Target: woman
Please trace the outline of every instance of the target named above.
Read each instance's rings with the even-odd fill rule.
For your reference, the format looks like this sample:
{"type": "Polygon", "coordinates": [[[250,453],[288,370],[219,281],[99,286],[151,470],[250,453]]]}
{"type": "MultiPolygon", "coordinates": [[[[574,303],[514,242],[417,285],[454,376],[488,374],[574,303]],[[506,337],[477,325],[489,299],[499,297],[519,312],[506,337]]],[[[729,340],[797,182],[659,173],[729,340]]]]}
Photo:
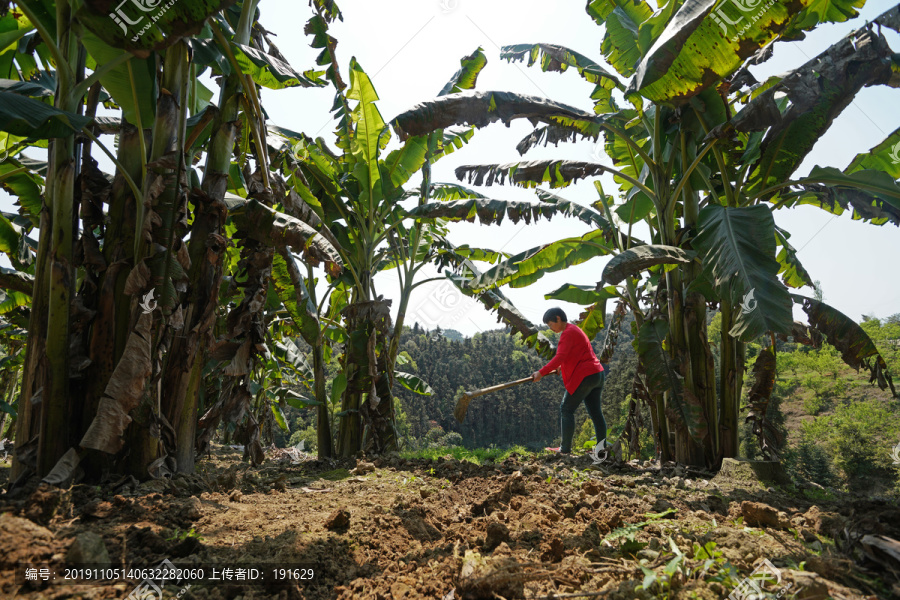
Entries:
{"type": "Polygon", "coordinates": [[[560,369],[566,391],[560,405],[560,417],[562,444],[560,448],[547,448],[547,450],[560,453],[570,453],[575,429],[574,414],[579,404],[583,401],[594,426],[598,442],[597,449],[604,452],[609,446],[606,442],[606,424],[602,411],[601,396],[605,375],[604,369],[595,354],[589,340],[584,332],[574,324],[569,324],[563,310],[559,308],[551,308],[544,314],[543,321],[554,333],[561,333],[556,354],[552,360],[540,370],[533,373],[533,381],[537,382],[544,376],[560,369]]]}

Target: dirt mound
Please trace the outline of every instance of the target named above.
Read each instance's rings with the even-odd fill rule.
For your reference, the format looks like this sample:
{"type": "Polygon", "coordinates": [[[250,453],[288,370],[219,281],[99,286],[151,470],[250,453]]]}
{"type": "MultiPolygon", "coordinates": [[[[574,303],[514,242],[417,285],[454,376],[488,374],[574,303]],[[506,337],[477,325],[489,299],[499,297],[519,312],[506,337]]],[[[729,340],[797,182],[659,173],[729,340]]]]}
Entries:
{"type": "MultiPolygon", "coordinates": [[[[885,503],[849,498],[812,501],[795,489],[712,484],[712,474],[645,464],[592,468],[590,459],[513,457],[500,463],[480,465],[448,458],[427,461],[378,456],[373,462],[270,460],[254,471],[241,462],[239,454],[223,453],[200,462],[195,476],[141,483],[126,478],[101,486],[76,485],[68,490],[37,488],[27,497],[0,496],[0,553],[10,561],[45,562],[48,568],[63,567],[68,550],[80,534],[95,533],[114,568],[155,567],[167,559],[180,568],[264,564],[290,572],[294,580],[250,585],[235,580],[163,586],[166,596],[188,599],[279,598],[340,599],[537,597],[581,591],[605,592],[607,598],[718,598],[727,596],[755,569],[777,569],[779,585],[851,599],[889,596],[897,582],[882,575],[890,539],[900,539],[900,509],[885,503]]],[[[8,569],[0,574],[0,594],[20,598],[70,597],[117,598],[126,596],[140,582],[126,576],[78,588],[44,580],[21,581],[8,569]]]]}

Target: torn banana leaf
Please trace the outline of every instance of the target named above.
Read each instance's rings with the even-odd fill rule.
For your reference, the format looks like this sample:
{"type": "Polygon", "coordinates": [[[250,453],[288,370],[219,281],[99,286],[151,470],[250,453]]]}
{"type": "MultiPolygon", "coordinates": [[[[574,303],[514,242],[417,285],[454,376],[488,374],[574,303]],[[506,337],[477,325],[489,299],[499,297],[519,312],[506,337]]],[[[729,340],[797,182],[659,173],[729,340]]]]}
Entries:
{"type": "Polygon", "coordinates": [[[890,372],[884,359],[879,352],[874,342],[858,324],[837,309],[814,299],[792,294],[793,300],[802,306],[809,319],[811,328],[815,328],[833,346],[839,350],[845,363],[857,370],[863,366],[870,371],[870,382],[876,382],[882,390],[890,387],[893,396],[897,397],[890,372]]]}
{"type": "Polygon", "coordinates": [[[515,119],[526,118],[534,124],[541,123],[578,126],[585,135],[596,136],[599,132],[600,118],[574,107],[543,98],[515,93],[490,91],[478,92],[469,91],[440,97],[417,105],[394,118],[391,122],[401,140],[458,125],[470,125],[481,128],[498,121],[508,124],[515,119]]]}
{"type": "Polygon", "coordinates": [[[609,284],[616,285],[628,277],[656,265],[667,265],[688,264],[696,257],[697,253],[692,251],[687,251],[677,247],[661,245],[645,245],[629,249],[619,254],[609,261],[603,271],[602,281],[609,284]]]}
{"type": "Polygon", "coordinates": [[[506,216],[514,223],[524,220],[528,224],[543,217],[550,220],[552,216],[560,212],[556,205],[538,202],[477,198],[423,204],[408,211],[408,216],[416,218],[443,218],[452,221],[463,221],[474,222],[476,215],[482,225],[501,224],[506,216]]]}
{"type": "Polygon", "coordinates": [[[782,436],[767,415],[768,406],[774,387],[776,372],[776,358],[772,348],[763,348],[755,361],[753,369],[753,383],[748,396],[748,411],[745,421],[752,423],[752,433],[756,435],[762,450],[767,460],[778,460],[777,449],[781,446],[782,436]]]}
{"type": "Polygon", "coordinates": [[[479,301],[488,309],[496,313],[499,322],[503,323],[511,328],[511,333],[520,335],[525,343],[536,351],[543,358],[549,360],[555,352],[555,348],[551,341],[512,304],[499,290],[494,289],[477,292],[472,290],[467,284],[473,275],[477,276],[480,272],[470,263],[466,263],[467,272],[462,274],[444,273],[462,293],[479,301]]]}
{"type": "Polygon", "coordinates": [[[614,173],[614,170],[599,164],[580,161],[556,160],[536,160],[516,163],[460,166],[455,171],[456,177],[476,186],[504,185],[508,179],[510,184],[532,189],[542,183],[549,183],[551,188],[559,188],[566,187],[580,179],[598,176],[604,173],[614,173]]]}
{"type": "Polygon", "coordinates": [[[338,251],[321,235],[304,222],[279,212],[251,199],[245,204],[234,209],[230,214],[238,228],[264,245],[277,247],[288,246],[303,254],[304,259],[316,265],[320,262],[324,262],[327,270],[335,276],[342,271],[342,262],[338,251]]]}
{"type": "Polygon", "coordinates": [[[573,67],[585,81],[597,84],[590,97],[595,101],[594,110],[598,114],[614,112],[617,108],[611,94],[613,88],[624,92],[625,87],[617,78],[591,59],[579,53],[562,46],[542,43],[543,44],[521,44],[502,47],[500,57],[511,62],[528,60],[528,67],[532,66],[540,57],[540,66],[543,71],[565,72],[569,67],[573,67]]]}

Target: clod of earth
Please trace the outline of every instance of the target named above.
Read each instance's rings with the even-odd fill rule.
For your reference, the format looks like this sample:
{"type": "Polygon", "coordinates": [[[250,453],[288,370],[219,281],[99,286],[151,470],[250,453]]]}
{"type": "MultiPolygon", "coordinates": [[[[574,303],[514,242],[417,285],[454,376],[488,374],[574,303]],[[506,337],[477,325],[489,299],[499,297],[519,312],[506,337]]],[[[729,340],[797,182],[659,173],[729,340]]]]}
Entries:
{"type": "Polygon", "coordinates": [[[747,524],[753,526],[764,526],[773,528],[784,529],[790,528],[791,524],[788,520],[786,514],[766,504],[748,501],[744,501],[741,505],[741,512],[747,524]]]}
{"type": "Polygon", "coordinates": [[[329,530],[338,530],[347,528],[350,523],[350,512],[345,509],[338,509],[331,514],[325,522],[324,527],[329,530]]]}

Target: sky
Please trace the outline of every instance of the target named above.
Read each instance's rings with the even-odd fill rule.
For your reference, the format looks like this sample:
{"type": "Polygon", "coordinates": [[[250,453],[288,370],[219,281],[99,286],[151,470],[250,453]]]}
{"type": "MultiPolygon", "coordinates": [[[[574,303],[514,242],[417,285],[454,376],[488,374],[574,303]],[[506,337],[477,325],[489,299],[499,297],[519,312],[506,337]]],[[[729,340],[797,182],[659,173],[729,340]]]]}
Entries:
{"type": "MultiPolygon", "coordinates": [[[[547,42],[564,45],[604,64],[599,48],[604,30],[585,14],[583,0],[552,3],[529,0],[392,0],[385,2],[341,0],[344,21],[331,25],[331,34],[338,39],[337,56],[345,77],[351,57],[355,57],[372,79],[380,98],[378,106],[385,121],[435,95],[459,67],[459,60],[481,46],[489,61],[478,80],[477,90],[509,91],[542,96],[592,112],[592,86],[575,73],[542,73],[539,68],[499,60],[501,45],[547,42]]],[[[819,280],[826,302],[858,321],[864,313],[883,317],[900,312],[900,281],[895,263],[900,253],[900,231],[890,224],[879,227],[851,219],[850,211],[838,218],[814,206],[774,212],[776,223],[791,233],[791,242],[813,280],[819,280]]],[[[857,153],[865,153],[900,126],[897,91],[883,87],[864,89],[824,135],[796,173],[803,176],[816,165],[844,168],[857,153]]],[[[533,129],[526,120],[506,127],[499,123],[477,131],[471,143],[433,165],[434,182],[455,182],[454,169],[459,165],[513,162],[545,158],[610,162],[590,141],[535,149],[520,158],[514,146],[533,129]]],[[[419,286],[410,302],[406,323],[417,322],[428,328],[456,329],[467,335],[498,327],[496,317],[443,281],[419,286]]],[[[487,226],[466,223],[450,224],[450,238],[454,243],[494,249],[513,254],[538,245],[586,233],[589,227],[577,220],[558,217],[551,221],[487,226]]],[[[333,142],[334,123],[328,114],[334,98],[333,89],[290,88],[282,90],[262,90],[263,103],[272,123],[333,142]]],[[[893,0],[870,0],[851,23],[822,26],[802,41],[777,43],[772,60],[751,70],[758,80],[798,67],[848,33],[893,6],[893,0]]],[[[262,0],[260,23],[275,36],[271,38],[297,71],[314,68],[316,54],[302,30],[311,13],[307,3],[262,0]]],[[[566,283],[595,284],[609,258],[598,257],[586,263],[546,276],[527,288],[502,290],[527,317],[538,324],[546,308],[561,306],[575,321],[582,306],[545,300],[544,295],[566,283]]],[[[586,205],[598,199],[591,181],[553,191],[563,197],[586,205]]],[[[485,195],[499,199],[535,200],[534,192],[507,186],[477,188],[485,195]]],[[[399,294],[396,273],[387,272],[376,277],[377,292],[395,300],[399,294]]],[[[900,52],[900,35],[884,30],[892,49],[900,52]]],[[[0,192],[0,208],[14,210],[8,197],[0,192]]],[[[602,179],[607,194],[616,189],[611,178],[602,179]]],[[[420,272],[423,279],[439,274],[429,267],[420,272]]],[[[100,167],[112,173],[112,166],[102,158],[100,167]]],[[[795,308],[795,318],[805,320],[802,312],[795,308]]],[[[799,293],[812,296],[812,290],[805,287],[799,293]]]]}

